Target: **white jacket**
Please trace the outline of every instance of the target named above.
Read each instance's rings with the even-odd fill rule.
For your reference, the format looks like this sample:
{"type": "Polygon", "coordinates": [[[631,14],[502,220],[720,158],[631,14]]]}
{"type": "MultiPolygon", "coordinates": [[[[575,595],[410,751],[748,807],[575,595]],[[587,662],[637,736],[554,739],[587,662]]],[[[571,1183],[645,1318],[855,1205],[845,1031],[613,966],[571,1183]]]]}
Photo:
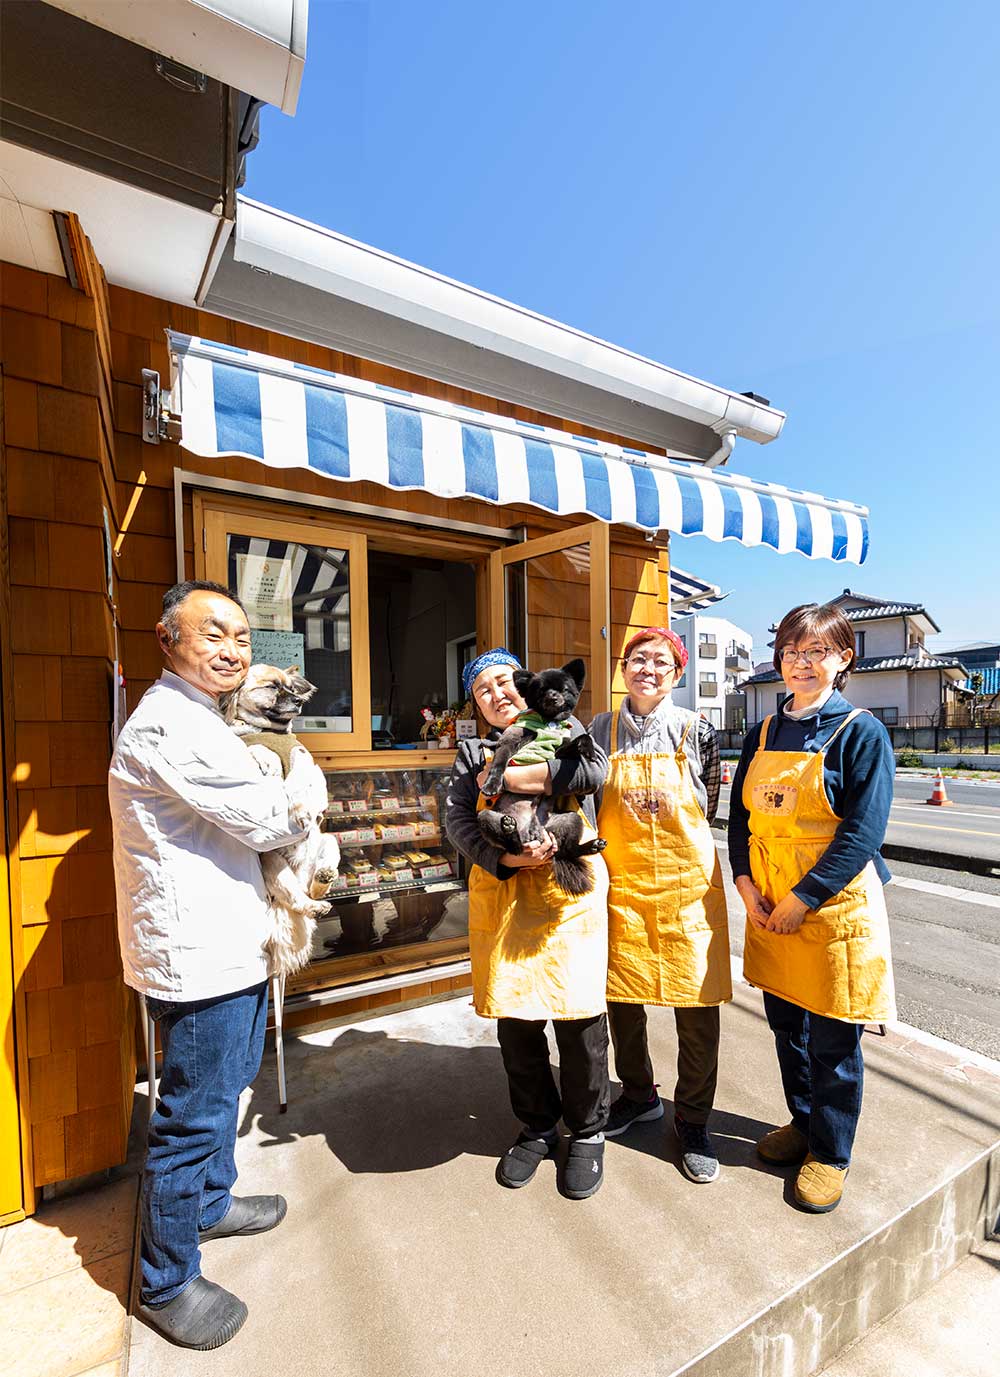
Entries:
{"type": "Polygon", "coordinates": [[[225,723],[213,698],[166,670],[144,696],[117,738],[109,773],[109,793],[113,826],[119,936],[126,984],[141,992],[168,1001],[192,1001],[235,992],[264,981],[270,972],[264,946],[270,932],[265,889],[258,854],[294,842],[303,834],[288,818],[289,781],[264,777],[243,742],[225,723]]]}

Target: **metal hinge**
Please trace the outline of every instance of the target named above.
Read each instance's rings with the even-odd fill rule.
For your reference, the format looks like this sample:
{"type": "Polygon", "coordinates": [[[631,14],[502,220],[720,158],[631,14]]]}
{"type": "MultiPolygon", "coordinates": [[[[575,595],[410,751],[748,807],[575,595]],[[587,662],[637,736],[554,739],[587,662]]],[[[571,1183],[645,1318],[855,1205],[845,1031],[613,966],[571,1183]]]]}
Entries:
{"type": "Polygon", "coordinates": [[[142,438],[145,443],[157,444],[162,440],[180,441],[181,437],[181,417],[170,410],[170,394],[161,391],[159,371],[143,368],[142,373],[143,407],[142,428],[142,438]]]}

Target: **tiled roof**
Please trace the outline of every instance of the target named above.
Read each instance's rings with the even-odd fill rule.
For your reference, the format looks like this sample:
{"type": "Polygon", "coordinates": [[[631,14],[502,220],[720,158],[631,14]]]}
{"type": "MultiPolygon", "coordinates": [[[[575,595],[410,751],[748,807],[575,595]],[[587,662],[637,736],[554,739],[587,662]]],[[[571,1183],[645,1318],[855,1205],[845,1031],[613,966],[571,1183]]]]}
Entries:
{"type": "Polygon", "coordinates": [[[874,607],[852,608],[842,609],[847,620],[852,621],[872,620],[905,615],[913,615],[921,613],[928,615],[924,606],[920,604],[904,603],[885,603],[874,607]]]}
{"type": "MultiPolygon", "coordinates": [[[[941,669],[951,668],[964,670],[965,666],[956,657],[925,654],[918,659],[906,656],[868,657],[858,660],[852,668],[852,673],[871,672],[875,671],[941,669]]],[[[755,674],[741,683],[741,688],[747,684],[777,682],[781,677],[774,669],[755,674]]]]}

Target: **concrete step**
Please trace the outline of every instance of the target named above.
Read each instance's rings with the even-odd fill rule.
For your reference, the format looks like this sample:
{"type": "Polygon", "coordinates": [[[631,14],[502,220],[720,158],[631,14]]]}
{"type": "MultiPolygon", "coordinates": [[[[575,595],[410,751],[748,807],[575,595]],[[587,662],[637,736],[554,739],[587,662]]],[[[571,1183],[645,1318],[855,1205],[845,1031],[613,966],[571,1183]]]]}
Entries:
{"type": "Polygon", "coordinates": [[[824,1377],[995,1377],[1000,1370],[1000,1340],[997,1318],[1000,1313],[1000,1241],[987,1241],[920,1297],[889,1317],[822,1370],[824,1377]]]}
{"type": "Polygon", "coordinates": [[[507,1192],[494,1183],[494,1162],[514,1134],[494,1024],[477,1018],[464,998],[313,1032],[288,1046],[289,1113],[279,1114],[271,1056],[243,1105],[237,1156],[240,1194],[282,1190],[289,1200],[288,1218],[272,1236],[216,1242],[204,1249],[203,1271],[247,1300],[251,1317],[236,1341],[208,1355],[170,1349],[136,1321],[132,1328],[131,1377],[218,1377],[255,1372],[335,1373],[345,1377],[578,1377],[582,1368],[598,1377],[808,1377],[901,1306],[917,1298],[979,1246],[1000,1205],[1000,1079],[986,1063],[904,1033],[866,1037],[867,1095],[852,1169],[842,1206],[825,1217],[802,1214],[791,1203],[791,1173],[773,1170],[755,1156],[756,1139],[787,1117],[760,994],[741,985],[724,1011],[720,1081],[712,1127],[723,1170],[717,1184],[694,1186],[680,1172],[669,1101],[677,1055],[673,1015],[668,1009],[650,1009],[650,1044],[668,1115],[607,1144],[605,1186],[588,1202],[570,1202],[557,1193],[555,1168],[546,1162],[529,1188],[507,1192]]]}

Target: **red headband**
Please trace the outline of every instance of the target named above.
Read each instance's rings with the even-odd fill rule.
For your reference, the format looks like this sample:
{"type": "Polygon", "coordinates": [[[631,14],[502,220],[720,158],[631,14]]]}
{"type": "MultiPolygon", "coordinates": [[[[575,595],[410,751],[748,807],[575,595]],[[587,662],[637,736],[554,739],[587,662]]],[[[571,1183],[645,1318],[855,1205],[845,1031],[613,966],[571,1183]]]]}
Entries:
{"type": "Polygon", "coordinates": [[[622,661],[627,660],[631,652],[636,645],[654,637],[665,639],[670,643],[679,662],[680,669],[684,669],[688,661],[688,653],[683,642],[679,636],[668,628],[664,627],[648,627],[633,636],[627,643],[622,652],[622,661]]]}

